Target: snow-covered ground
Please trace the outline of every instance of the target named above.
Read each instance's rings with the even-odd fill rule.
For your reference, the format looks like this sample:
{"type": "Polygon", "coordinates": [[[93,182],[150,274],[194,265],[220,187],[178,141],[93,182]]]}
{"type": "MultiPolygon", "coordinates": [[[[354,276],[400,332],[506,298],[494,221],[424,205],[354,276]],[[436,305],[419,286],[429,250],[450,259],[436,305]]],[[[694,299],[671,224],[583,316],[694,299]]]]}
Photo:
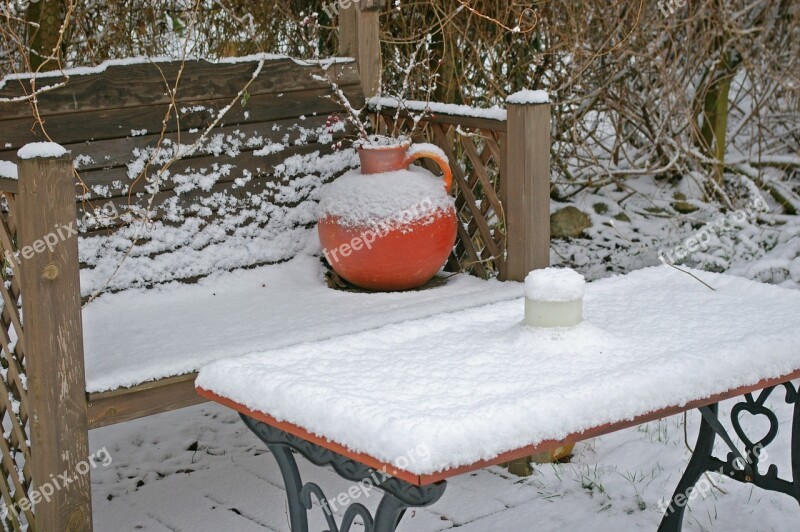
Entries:
{"type": "MultiPolygon", "coordinates": [[[[554,240],[551,249],[551,262],[555,265],[570,265],[591,280],[659,263],[659,254],[668,261],[710,271],[724,272],[790,288],[800,288],[800,215],[787,215],[783,207],[745,180],[729,176],[728,189],[738,190],[738,197],[723,211],[718,203],[708,203],[692,199],[703,195],[698,185],[685,180],[676,186],[647,176],[627,180],[624,187],[609,186],[599,190],[587,189],[577,194],[567,202],[551,202],[552,212],[572,204],[590,216],[592,225],[585,233],[586,238],[567,240],[554,240]],[[696,208],[695,212],[679,213],[674,208],[681,205],[696,208]],[[675,194],[684,194],[689,200],[676,200],[675,194]]],[[[784,184],[800,189],[800,182],[789,179],[784,184]]]]}
{"type": "MultiPolygon", "coordinates": [[[[288,531],[285,500],[279,469],[265,448],[246,428],[234,412],[218,405],[206,404],[90,432],[91,449],[106,448],[114,460],[109,466],[92,471],[95,529],[99,531],[230,531],[235,532],[288,531]]],[[[659,502],[671,494],[690,455],[684,441],[683,416],[675,416],[577,444],[572,463],[537,466],[533,477],[517,478],[497,466],[452,479],[442,499],[431,507],[408,512],[399,530],[407,532],[429,532],[454,529],[464,532],[513,532],[570,530],[593,531],[656,530],[661,517],[659,502]]],[[[688,506],[685,531],[796,531],[800,512],[794,499],[710,475],[720,489],[710,489],[688,506]]],[[[299,459],[303,478],[319,482],[330,499],[350,486],[329,470],[319,468],[299,459]]],[[[784,475],[788,472],[789,436],[785,432],[768,448],[769,460],[776,462],[784,475]]],[[[770,401],[778,410],[780,420],[786,426],[791,414],[780,393],[770,401]]],[[[689,444],[693,446],[700,417],[696,411],[688,413],[689,444]]],[[[315,530],[324,530],[320,508],[312,513],[315,530]]],[[[374,510],[378,501],[378,493],[358,500],[374,510]]],[[[730,412],[730,400],[720,407],[724,413],[730,412]]]]}

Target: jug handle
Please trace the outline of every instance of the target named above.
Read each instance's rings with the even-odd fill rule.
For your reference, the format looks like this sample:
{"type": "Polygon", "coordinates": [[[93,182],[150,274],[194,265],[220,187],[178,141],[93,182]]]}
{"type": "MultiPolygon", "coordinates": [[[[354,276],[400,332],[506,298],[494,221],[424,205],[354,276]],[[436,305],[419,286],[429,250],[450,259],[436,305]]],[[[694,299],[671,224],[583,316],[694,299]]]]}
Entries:
{"type": "Polygon", "coordinates": [[[415,161],[422,158],[429,158],[435,161],[443,173],[443,178],[445,190],[449,193],[452,187],[452,172],[447,158],[442,156],[441,150],[436,145],[428,143],[419,143],[413,145],[410,151],[413,150],[403,162],[403,167],[406,168],[415,161]]]}

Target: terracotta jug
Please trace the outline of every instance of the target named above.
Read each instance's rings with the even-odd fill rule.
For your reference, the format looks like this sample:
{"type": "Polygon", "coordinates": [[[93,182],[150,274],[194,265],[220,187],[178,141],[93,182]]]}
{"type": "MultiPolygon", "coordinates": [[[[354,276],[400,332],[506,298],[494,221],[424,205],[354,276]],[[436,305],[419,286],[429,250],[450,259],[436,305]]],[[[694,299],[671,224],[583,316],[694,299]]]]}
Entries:
{"type": "Polygon", "coordinates": [[[429,158],[436,162],[443,173],[441,188],[435,187],[436,193],[445,198],[445,203],[440,197],[415,218],[398,216],[377,228],[376,223],[343,224],[338,216],[323,214],[318,225],[319,238],[326,258],[338,275],[356,286],[372,290],[392,291],[416,288],[428,282],[445,263],[454,246],[457,228],[457,218],[454,204],[449,195],[452,184],[452,174],[447,160],[436,146],[425,144],[412,145],[406,142],[389,146],[375,146],[363,147],[358,150],[361,166],[358,177],[359,187],[370,187],[370,175],[402,179],[410,173],[396,175],[387,173],[408,170],[410,164],[419,158],[429,158]]]}

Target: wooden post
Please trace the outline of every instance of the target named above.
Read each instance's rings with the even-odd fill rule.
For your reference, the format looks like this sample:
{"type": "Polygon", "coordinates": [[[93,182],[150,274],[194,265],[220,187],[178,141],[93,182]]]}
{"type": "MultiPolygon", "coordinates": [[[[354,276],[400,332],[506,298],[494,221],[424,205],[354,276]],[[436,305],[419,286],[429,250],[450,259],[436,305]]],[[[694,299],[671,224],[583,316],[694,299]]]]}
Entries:
{"type": "Polygon", "coordinates": [[[362,0],[358,13],[358,63],[362,86],[365,97],[369,98],[378,94],[380,89],[382,65],[379,18],[382,2],[373,0],[362,0]]]}
{"type": "Polygon", "coordinates": [[[350,4],[345,8],[342,1],[339,13],[339,52],[341,56],[351,57],[355,58],[358,66],[363,91],[366,98],[377,95],[379,91],[382,67],[379,24],[380,11],[383,4],[382,0],[363,0],[350,4]]]}
{"type": "Polygon", "coordinates": [[[505,269],[501,279],[522,281],[530,270],[549,266],[550,240],[550,103],[537,104],[507,104],[507,131],[505,143],[505,160],[501,167],[505,174],[501,187],[501,199],[504,207],[507,237],[506,248],[507,252],[505,269]]]}
{"type": "Polygon", "coordinates": [[[38,490],[58,482],[49,501],[33,497],[37,531],[92,531],[92,525],[87,418],[79,273],[75,188],[71,158],[66,155],[61,157],[22,159],[18,162],[19,184],[17,199],[23,322],[26,344],[26,370],[31,411],[30,424],[32,467],[32,489],[38,490]],[[71,480],[67,483],[64,474],[71,480]]]}
{"type": "Polygon", "coordinates": [[[339,55],[343,57],[351,57],[357,60],[358,41],[357,24],[357,6],[352,4],[348,8],[339,7],[338,21],[339,55]]]}

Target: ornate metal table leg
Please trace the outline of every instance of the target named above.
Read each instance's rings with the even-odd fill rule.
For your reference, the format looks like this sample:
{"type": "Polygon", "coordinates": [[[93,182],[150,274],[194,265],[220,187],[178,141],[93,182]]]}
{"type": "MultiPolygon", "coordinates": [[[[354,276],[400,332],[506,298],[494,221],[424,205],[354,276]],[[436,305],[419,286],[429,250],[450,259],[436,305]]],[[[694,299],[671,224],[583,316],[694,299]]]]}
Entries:
{"type": "MultiPolygon", "coordinates": [[[[715,439],[715,433],[704,417],[701,422],[697,441],[692,455],[685,471],[672,497],[657,532],[681,532],[686,504],[684,498],[709,467],[708,458],[712,456],[713,447],[715,439]]],[[[718,405],[714,404],[710,407],[716,416],[718,410],[718,405]]]]}
{"type": "Polygon", "coordinates": [[[394,531],[397,527],[405,512],[406,506],[404,503],[387,492],[382,499],[376,512],[375,523],[375,531],[394,531]]]}
{"type": "Polygon", "coordinates": [[[289,509],[290,521],[290,526],[292,531],[308,532],[307,512],[301,501],[301,493],[303,485],[298,469],[291,450],[288,446],[272,444],[267,444],[268,448],[276,460],[280,468],[286,489],[289,509]]]}
{"type": "Polygon", "coordinates": [[[447,483],[442,482],[425,486],[416,486],[389,476],[329,450],[270,426],[240,413],[245,423],[268,447],[278,462],[285,484],[289,506],[292,532],[309,532],[307,513],[313,508],[313,498],[321,504],[329,532],[349,532],[356,518],[361,517],[365,532],[394,532],[407,508],[428,506],[438,501],[444,492],[447,483]],[[366,507],[359,503],[351,503],[345,511],[340,528],[336,523],[331,507],[338,498],[329,502],[319,485],[310,482],[303,483],[292,451],[296,451],[317,466],[330,465],[343,478],[360,483],[362,489],[380,488],[383,494],[374,518],[366,507]]]}
{"type": "Polygon", "coordinates": [[[693,454],[667,508],[658,532],[680,532],[687,503],[695,497],[695,485],[705,472],[715,472],[743,483],[750,483],[765,490],[784,493],[792,497],[800,503],[800,391],[790,381],[779,386],[764,389],[756,397],[747,393],[742,400],[734,405],[731,411],[731,423],[736,434],[743,444],[744,454],[739,451],[718,418],[718,404],[700,409],[703,416],[697,441],[693,454]],[[763,451],[776,437],[779,427],[778,417],[765,404],[768,397],[779,387],[785,388],[785,402],[793,405],[791,436],[791,481],[778,477],[778,467],[772,464],[764,475],[759,472],[758,463],[763,451]],[[770,429],[760,441],[752,441],[742,427],[740,417],[742,413],[764,417],[769,421],[770,429]],[[717,435],[731,448],[725,461],[713,456],[713,445],[717,435]]]}

